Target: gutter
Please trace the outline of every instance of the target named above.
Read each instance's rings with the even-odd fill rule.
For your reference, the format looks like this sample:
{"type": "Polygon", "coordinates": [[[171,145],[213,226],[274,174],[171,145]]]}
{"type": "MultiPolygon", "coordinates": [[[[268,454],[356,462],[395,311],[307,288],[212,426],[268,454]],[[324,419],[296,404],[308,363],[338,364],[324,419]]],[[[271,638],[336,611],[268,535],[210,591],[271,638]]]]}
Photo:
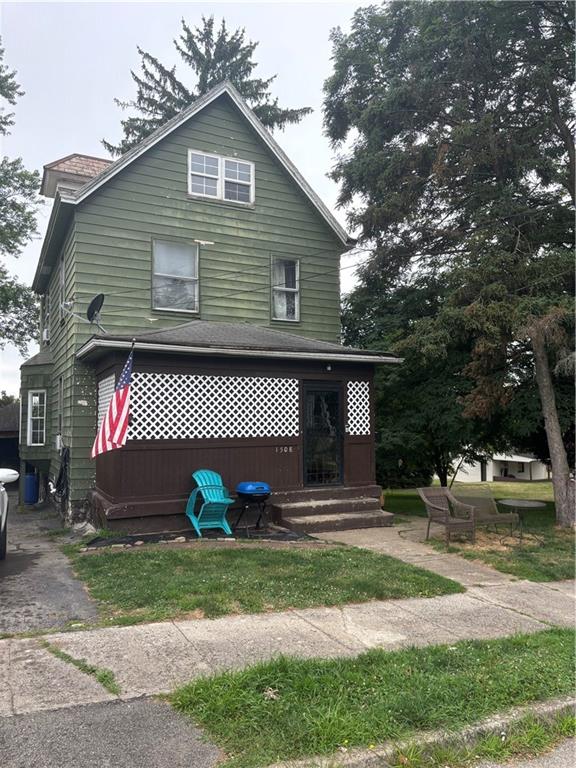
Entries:
{"type": "MultiPolygon", "coordinates": [[[[273,350],[236,349],[217,347],[198,347],[174,344],[164,344],[144,342],[135,342],[134,349],[143,351],[201,355],[217,355],[235,357],[250,357],[280,359],[289,359],[355,363],[390,364],[398,364],[403,362],[402,358],[373,355],[314,352],[288,352],[273,350]]],[[[125,341],[96,339],[91,339],[82,346],[76,354],[76,359],[83,359],[96,349],[121,350],[129,350],[132,346],[132,340],[125,341]]]]}

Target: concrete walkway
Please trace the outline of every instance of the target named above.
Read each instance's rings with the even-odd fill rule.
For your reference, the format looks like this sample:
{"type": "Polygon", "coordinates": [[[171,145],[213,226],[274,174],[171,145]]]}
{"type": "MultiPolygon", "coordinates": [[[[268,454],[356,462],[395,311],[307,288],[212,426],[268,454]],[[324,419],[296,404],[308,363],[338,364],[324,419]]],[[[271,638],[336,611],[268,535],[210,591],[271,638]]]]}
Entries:
{"type": "MultiPolygon", "coordinates": [[[[43,638],[77,659],[84,659],[95,666],[112,670],[121,688],[122,700],[169,691],[192,678],[227,669],[237,669],[284,654],[302,657],[339,657],[354,656],[368,649],[378,647],[390,650],[403,647],[457,642],[464,639],[495,638],[521,632],[536,632],[553,625],[572,626],[575,607],[573,583],[538,584],[523,581],[468,589],[467,593],[430,598],[372,602],[335,608],[320,608],[265,614],[168,622],[54,634],[43,638]]],[[[0,640],[0,715],[7,716],[109,701],[116,698],[90,677],[50,653],[42,644],[43,640],[32,638],[0,640]]]]}
{"type": "MultiPolygon", "coordinates": [[[[416,517],[409,522],[388,527],[319,533],[315,533],[314,537],[327,541],[342,543],[367,549],[394,557],[410,564],[421,567],[456,581],[467,587],[500,585],[518,581],[515,577],[500,572],[479,562],[469,561],[457,555],[438,551],[423,542],[425,538],[427,519],[416,517]]],[[[431,531],[431,535],[444,528],[433,525],[431,531]]]]}

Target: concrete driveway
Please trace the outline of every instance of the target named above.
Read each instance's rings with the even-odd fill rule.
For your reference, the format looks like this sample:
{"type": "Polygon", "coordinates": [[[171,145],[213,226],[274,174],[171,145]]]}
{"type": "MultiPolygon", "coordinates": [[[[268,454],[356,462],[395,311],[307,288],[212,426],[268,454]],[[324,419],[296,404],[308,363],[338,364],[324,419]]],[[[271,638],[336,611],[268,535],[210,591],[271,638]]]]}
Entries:
{"type": "Polygon", "coordinates": [[[47,536],[48,532],[60,527],[58,514],[50,508],[37,509],[18,513],[16,500],[11,494],[8,527],[8,550],[6,559],[0,562],[0,633],[19,633],[39,629],[60,628],[73,621],[83,622],[97,616],[97,609],[81,583],[74,577],[67,558],[59,550],[58,539],[47,536]]]}

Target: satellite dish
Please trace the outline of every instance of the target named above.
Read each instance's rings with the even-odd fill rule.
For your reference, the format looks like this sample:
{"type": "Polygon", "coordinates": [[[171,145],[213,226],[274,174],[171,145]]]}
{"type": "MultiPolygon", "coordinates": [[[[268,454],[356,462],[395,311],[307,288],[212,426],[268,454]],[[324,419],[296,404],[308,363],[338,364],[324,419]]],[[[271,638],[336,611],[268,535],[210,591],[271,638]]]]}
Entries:
{"type": "Polygon", "coordinates": [[[99,314],[104,302],[105,296],[104,294],[100,293],[93,298],[88,306],[86,314],[89,321],[91,324],[95,319],[98,325],[99,314]]]}
{"type": "Polygon", "coordinates": [[[106,330],[100,325],[100,311],[103,305],[105,298],[104,294],[100,293],[93,298],[88,306],[86,314],[89,322],[92,324],[94,323],[102,333],[106,333],[106,330]]]}

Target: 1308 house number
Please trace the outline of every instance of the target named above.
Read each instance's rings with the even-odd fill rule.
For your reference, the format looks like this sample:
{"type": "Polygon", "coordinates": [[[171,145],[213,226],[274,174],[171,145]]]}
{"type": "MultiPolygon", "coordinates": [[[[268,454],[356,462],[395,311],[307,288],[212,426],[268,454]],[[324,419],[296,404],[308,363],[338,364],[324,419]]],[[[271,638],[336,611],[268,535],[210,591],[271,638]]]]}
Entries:
{"type": "Polygon", "coordinates": [[[285,453],[285,454],[293,452],[294,446],[276,446],[275,449],[275,453],[285,453]]]}

